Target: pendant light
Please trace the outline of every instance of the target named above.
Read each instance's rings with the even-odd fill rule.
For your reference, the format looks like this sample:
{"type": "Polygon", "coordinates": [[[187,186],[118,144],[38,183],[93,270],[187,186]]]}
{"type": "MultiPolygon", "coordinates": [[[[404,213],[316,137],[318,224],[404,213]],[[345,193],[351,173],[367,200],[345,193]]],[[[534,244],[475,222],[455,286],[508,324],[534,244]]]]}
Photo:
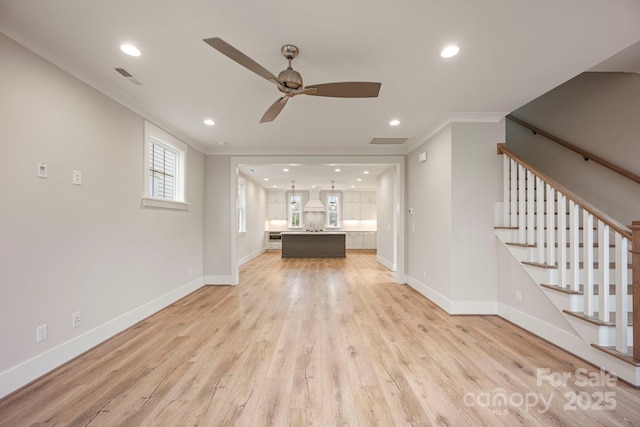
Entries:
{"type": "Polygon", "coordinates": [[[329,204],[331,210],[335,210],[337,203],[335,196],[334,185],[334,181],[332,181],[331,192],[331,196],[329,204]]]}
{"type": "Polygon", "coordinates": [[[291,199],[290,203],[292,208],[294,208],[297,206],[297,202],[295,199],[295,190],[294,181],[292,181],[291,194],[291,199]]]}

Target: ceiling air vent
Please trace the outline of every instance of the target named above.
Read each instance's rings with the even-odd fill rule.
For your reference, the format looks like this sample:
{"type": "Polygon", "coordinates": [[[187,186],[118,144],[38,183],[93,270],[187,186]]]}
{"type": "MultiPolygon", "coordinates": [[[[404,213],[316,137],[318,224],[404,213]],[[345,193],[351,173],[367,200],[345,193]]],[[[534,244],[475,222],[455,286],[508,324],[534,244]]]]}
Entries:
{"type": "Polygon", "coordinates": [[[144,83],[143,83],[136,78],[125,69],[120,67],[116,67],[115,70],[124,77],[132,83],[139,86],[144,86],[144,83]]]}
{"type": "Polygon", "coordinates": [[[372,138],[369,144],[384,145],[397,145],[402,144],[407,141],[408,138],[372,138]]]}

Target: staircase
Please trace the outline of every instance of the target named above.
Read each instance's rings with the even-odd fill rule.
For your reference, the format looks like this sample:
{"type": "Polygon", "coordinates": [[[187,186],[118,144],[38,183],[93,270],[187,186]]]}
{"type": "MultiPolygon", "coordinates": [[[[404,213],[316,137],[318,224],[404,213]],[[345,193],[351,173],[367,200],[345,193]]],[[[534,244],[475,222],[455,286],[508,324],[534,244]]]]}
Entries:
{"type": "Polygon", "coordinates": [[[504,198],[497,220],[496,235],[549,300],[565,318],[583,345],[559,346],[607,370],[616,373],[621,379],[640,387],[640,358],[633,356],[633,295],[631,253],[632,231],[589,204],[510,152],[504,145],[500,144],[497,151],[503,155],[504,177],[504,198]]]}

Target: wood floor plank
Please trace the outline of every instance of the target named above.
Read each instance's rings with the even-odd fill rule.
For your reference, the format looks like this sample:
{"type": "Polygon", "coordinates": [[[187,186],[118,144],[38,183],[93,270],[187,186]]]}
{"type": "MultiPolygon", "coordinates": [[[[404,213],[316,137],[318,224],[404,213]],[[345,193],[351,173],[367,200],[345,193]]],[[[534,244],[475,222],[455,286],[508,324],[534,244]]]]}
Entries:
{"type": "Polygon", "coordinates": [[[640,426],[640,392],[618,381],[614,386],[593,387],[573,384],[537,384],[537,369],[544,368],[556,373],[599,372],[596,368],[568,354],[497,316],[450,316],[410,287],[395,283],[392,274],[376,262],[374,251],[348,251],[346,259],[281,259],[278,253],[265,253],[242,266],[239,286],[210,286],[198,290],[0,401],[0,426],[264,426],[490,426],[640,426]],[[596,399],[599,393],[613,393],[615,410],[567,409],[567,397],[572,394],[596,399]],[[530,408],[512,402],[502,406],[489,404],[501,394],[513,398],[537,395],[552,399],[546,408],[539,402],[530,408]]]}

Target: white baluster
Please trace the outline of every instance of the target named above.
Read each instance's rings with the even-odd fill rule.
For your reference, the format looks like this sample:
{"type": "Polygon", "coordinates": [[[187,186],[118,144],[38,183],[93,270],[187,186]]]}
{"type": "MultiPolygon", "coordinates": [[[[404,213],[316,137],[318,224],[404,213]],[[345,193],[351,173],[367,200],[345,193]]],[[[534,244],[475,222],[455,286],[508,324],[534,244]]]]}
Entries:
{"type": "Polygon", "coordinates": [[[518,166],[514,159],[510,159],[510,216],[509,225],[512,227],[516,227],[518,224],[518,217],[517,219],[518,207],[517,205],[518,201],[518,189],[517,185],[518,181],[518,166]]]}
{"type": "MultiPolygon", "coordinates": [[[[593,233],[593,216],[587,211],[583,209],[583,270],[584,292],[584,315],[593,316],[595,311],[593,302],[594,290],[594,261],[593,248],[594,244],[593,233]]],[[[598,268],[608,268],[608,266],[601,266],[598,268]]]]}
{"type": "MultiPolygon", "coordinates": [[[[555,208],[554,208],[556,192],[554,188],[547,184],[546,187],[547,226],[547,237],[546,241],[547,245],[547,257],[546,255],[547,264],[551,265],[555,265],[555,223],[554,218],[555,208]]],[[[558,233],[566,233],[566,230],[558,228],[558,233]]]]}
{"type": "Polygon", "coordinates": [[[569,256],[569,278],[572,291],[579,291],[579,206],[574,202],[570,200],[569,236],[570,243],[569,256]]]}
{"type": "Polygon", "coordinates": [[[615,260],[616,268],[616,325],[616,350],[623,353],[628,352],[628,314],[627,310],[628,304],[628,258],[628,240],[616,232],[615,242],[616,262],[615,260]]]}
{"type": "Polygon", "coordinates": [[[558,285],[564,288],[568,285],[566,264],[568,259],[567,254],[567,220],[566,213],[567,215],[566,196],[558,192],[557,204],[558,228],[558,285]]]}
{"type": "Polygon", "coordinates": [[[535,244],[535,179],[531,171],[527,171],[527,207],[526,205],[527,213],[527,238],[526,243],[530,245],[535,244]]]}
{"type": "Polygon", "coordinates": [[[536,242],[537,262],[544,263],[545,261],[544,254],[545,256],[544,246],[545,242],[544,233],[544,192],[545,186],[541,178],[536,177],[536,242]]]}
{"type": "Polygon", "coordinates": [[[510,181],[511,175],[510,171],[511,159],[507,156],[503,154],[503,201],[502,212],[501,225],[507,226],[511,226],[510,219],[510,214],[509,210],[511,202],[509,198],[511,194],[510,191],[510,181]]]}
{"type": "Polygon", "coordinates": [[[518,165],[518,193],[517,197],[518,201],[518,243],[526,243],[526,183],[526,175],[524,167],[522,165],[518,165]]]}
{"type": "Polygon", "coordinates": [[[610,263],[609,246],[609,236],[610,230],[609,226],[602,221],[598,219],[598,263],[600,267],[599,270],[599,319],[602,321],[608,322],[610,313],[609,304],[610,297],[609,296],[610,272],[608,267],[610,263]],[[606,268],[601,267],[606,265],[606,268]]]}

